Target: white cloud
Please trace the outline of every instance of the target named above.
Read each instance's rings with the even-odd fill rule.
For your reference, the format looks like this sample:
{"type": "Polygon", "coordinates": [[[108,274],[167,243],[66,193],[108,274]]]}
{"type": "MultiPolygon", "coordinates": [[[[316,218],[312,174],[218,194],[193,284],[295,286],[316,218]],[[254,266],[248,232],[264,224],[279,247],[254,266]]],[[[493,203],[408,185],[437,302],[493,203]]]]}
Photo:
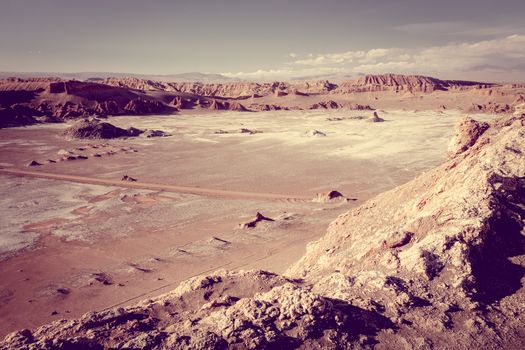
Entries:
{"type": "Polygon", "coordinates": [[[523,63],[525,59],[525,35],[517,34],[497,39],[459,43],[451,43],[446,45],[417,48],[377,48],[366,51],[350,51],[335,53],[331,53],[299,55],[289,55],[293,60],[289,62],[284,62],[281,68],[249,72],[223,73],[228,76],[246,79],[280,79],[301,76],[343,73],[347,74],[368,73],[398,73],[434,75],[441,78],[458,79],[525,80],[525,69],[523,63]]]}
{"type": "Polygon", "coordinates": [[[525,25],[513,23],[500,24],[496,26],[481,25],[471,21],[445,21],[443,22],[424,22],[404,24],[393,28],[395,30],[403,32],[416,32],[435,35],[451,35],[455,36],[460,35],[465,36],[469,36],[474,38],[496,36],[507,36],[513,33],[522,32],[525,30],[525,25]]]}
{"type": "Polygon", "coordinates": [[[298,69],[294,67],[293,68],[273,69],[265,70],[261,69],[249,72],[224,72],[220,74],[228,77],[249,80],[268,80],[291,79],[302,77],[329,74],[338,74],[349,73],[345,68],[335,67],[311,67],[298,69]]]}
{"type": "Polygon", "coordinates": [[[520,66],[525,58],[525,35],[511,35],[504,38],[467,43],[451,43],[447,45],[413,49],[393,48],[381,48],[364,51],[350,51],[339,53],[318,54],[311,57],[300,58],[292,62],[297,66],[313,66],[322,67],[331,66],[344,67],[351,71],[363,73],[380,73],[385,71],[400,73],[420,73],[424,74],[439,73],[460,73],[464,71],[470,71],[477,67],[497,66],[510,72],[515,67],[520,66]]]}

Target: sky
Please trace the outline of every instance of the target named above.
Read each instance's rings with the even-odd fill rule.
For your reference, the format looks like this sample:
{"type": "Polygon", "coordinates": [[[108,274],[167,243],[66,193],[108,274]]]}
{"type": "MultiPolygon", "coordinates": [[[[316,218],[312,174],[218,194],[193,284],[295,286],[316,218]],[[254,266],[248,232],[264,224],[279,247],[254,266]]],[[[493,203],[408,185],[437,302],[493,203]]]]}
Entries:
{"type": "Polygon", "coordinates": [[[245,0],[9,0],[0,0],[0,71],[25,72],[121,72],[143,74],[174,74],[188,72],[216,73],[247,80],[327,76],[352,76],[371,73],[397,73],[430,75],[446,79],[462,79],[490,81],[525,81],[525,0],[245,0]]]}

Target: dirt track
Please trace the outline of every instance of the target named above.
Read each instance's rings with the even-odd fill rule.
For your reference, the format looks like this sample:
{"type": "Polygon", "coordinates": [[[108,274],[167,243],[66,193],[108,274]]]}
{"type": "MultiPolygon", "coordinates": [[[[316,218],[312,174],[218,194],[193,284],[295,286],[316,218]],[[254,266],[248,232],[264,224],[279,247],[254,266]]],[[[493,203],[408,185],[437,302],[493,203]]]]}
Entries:
{"type": "Polygon", "coordinates": [[[237,198],[276,200],[308,200],[312,198],[305,196],[297,196],[282,194],[235,191],[182,186],[140,182],[136,182],[113,180],[102,179],[72,175],[60,174],[37,171],[31,171],[12,168],[0,168],[0,174],[41,178],[97,185],[108,186],[113,186],[129,188],[153,190],[159,190],[168,192],[185,193],[214,197],[237,198]]]}

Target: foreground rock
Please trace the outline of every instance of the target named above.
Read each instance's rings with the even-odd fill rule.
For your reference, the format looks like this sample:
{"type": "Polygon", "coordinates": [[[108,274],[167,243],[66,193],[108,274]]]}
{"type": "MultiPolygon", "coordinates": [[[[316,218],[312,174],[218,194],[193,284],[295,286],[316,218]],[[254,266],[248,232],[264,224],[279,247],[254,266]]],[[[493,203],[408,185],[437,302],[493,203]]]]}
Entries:
{"type": "Polygon", "coordinates": [[[523,335],[517,335],[525,324],[524,292],[520,280],[524,276],[525,254],[524,224],[525,186],[525,116],[501,119],[486,126],[468,121],[459,124],[457,139],[464,140],[451,149],[451,156],[445,164],[396,189],[382,194],[362,206],[343,215],[330,225],[327,236],[308,246],[306,255],[288,271],[288,275],[304,278],[314,286],[313,291],[334,298],[345,300],[358,307],[378,310],[398,325],[399,330],[391,334],[382,334],[378,339],[394,348],[415,347],[456,348],[520,348],[525,342],[523,335]]]}
{"type": "Polygon", "coordinates": [[[454,136],[450,142],[448,151],[450,156],[452,157],[465,151],[475,144],[480,136],[489,128],[489,124],[484,122],[480,122],[475,120],[471,118],[465,118],[456,126],[456,132],[454,136]]]}
{"type": "Polygon", "coordinates": [[[75,138],[98,139],[109,139],[123,137],[133,137],[138,136],[143,133],[143,130],[133,128],[123,129],[106,122],[102,122],[96,119],[85,119],[77,122],[64,131],[64,135],[75,138]]]}
{"type": "Polygon", "coordinates": [[[172,292],[133,306],[86,314],[79,319],[57,321],[32,331],[24,330],[8,335],[0,347],[12,349],[101,349],[105,348],[200,349],[244,348],[253,349],[298,348],[358,349],[363,348],[394,349],[517,349],[525,347],[525,294],[521,281],[525,272],[525,156],[525,116],[504,118],[493,122],[481,133],[471,133],[471,123],[459,127],[457,138],[471,140],[455,148],[445,163],[404,185],[387,192],[342,215],[331,224],[326,235],[308,246],[305,256],[289,269],[285,277],[261,271],[243,272],[218,272],[185,281],[172,292]],[[461,137],[463,131],[478,137],[461,137]]]}

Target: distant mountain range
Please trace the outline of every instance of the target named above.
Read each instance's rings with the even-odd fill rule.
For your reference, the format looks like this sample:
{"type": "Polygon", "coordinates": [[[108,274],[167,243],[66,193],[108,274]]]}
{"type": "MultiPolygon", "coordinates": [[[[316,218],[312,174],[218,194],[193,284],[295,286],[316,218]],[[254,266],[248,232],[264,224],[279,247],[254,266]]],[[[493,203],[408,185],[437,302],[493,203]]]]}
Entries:
{"type": "Polygon", "coordinates": [[[240,81],[240,79],[232,78],[219,74],[212,74],[196,72],[192,72],[176,74],[163,75],[147,74],[124,73],[104,72],[77,72],[69,73],[47,72],[0,72],[0,79],[11,77],[27,78],[34,77],[57,77],[68,80],[95,81],[103,80],[110,77],[115,77],[119,78],[126,77],[134,77],[142,79],[169,82],[182,82],[186,81],[211,83],[216,82],[233,82],[240,81]]]}

